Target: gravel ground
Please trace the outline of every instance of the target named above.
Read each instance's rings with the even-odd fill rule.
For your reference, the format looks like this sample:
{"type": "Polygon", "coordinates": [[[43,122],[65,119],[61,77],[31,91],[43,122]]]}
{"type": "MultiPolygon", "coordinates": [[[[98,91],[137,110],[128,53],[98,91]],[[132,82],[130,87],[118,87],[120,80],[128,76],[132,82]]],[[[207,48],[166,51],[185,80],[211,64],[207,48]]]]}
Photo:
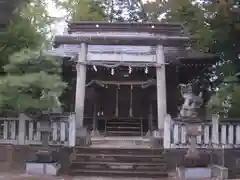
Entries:
{"type": "MultiPolygon", "coordinates": [[[[113,178],[109,177],[79,177],[61,176],[62,177],[58,176],[57,177],[49,176],[45,176],[31,175],[15,173],[4,173],[0,174],[0,180],[160,180],[159,178],[155,179],[157,178],[121,178],[117,177],[113,178]]],[[[163,180],[169,180],[174,178],[163,178],[165,179],[160,179],[163,180]]]]}

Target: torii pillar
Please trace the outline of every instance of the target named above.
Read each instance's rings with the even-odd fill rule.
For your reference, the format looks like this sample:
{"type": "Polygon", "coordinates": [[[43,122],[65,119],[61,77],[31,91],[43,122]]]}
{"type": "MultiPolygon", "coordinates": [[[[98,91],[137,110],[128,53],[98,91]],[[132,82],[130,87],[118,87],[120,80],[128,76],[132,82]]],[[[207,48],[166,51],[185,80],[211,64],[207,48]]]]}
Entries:
{"type": "Polygon", "coordinates": [[[157,111],[158,117],[157,115],[158,121],[158,138],[159,136],[162,140],[164,137],[163,138],[164,130],[164,122],[167,114],[166,91],[166,77],[165,62],[164,53],[164,49],[163,45],[157,45],[156,50],[156,60],[157,64],[156,71],[157,89],[157,111]]]}
{"type": "Polygon", "coordinates": [[[87,134],[86,128],[83,128],[84,112],[85,93],[86,77],[86,71],[87,51],[87,44],[85,43],[81,43],[81,47],[80,51],[78,55],[77,65],[76,68],[77,72],[76,85],[75,104],[75,119],[76,139],[76,145],[82,145],[86,142],[85,141],[87,134]]]}

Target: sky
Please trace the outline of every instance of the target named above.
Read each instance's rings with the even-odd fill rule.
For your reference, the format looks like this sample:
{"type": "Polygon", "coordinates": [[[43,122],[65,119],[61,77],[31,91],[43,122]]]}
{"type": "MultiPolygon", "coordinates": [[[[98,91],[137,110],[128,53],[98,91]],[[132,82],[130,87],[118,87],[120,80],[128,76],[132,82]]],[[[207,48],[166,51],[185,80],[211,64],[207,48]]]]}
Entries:
{"type": "MultiPolygon", "coordinates": [[[[48,4],[48,10],[51,16],[59,18],[62,18],[66,15],[66,11],[56,7],[53,1],[51,0],[47,0],[48,4]]],[[[62,21],[58,22],[55,24],[54,24],[52,28],[53,28],[53,33],[60,34],[62,34],[63,33],[65,28],[66,28],[67,24],[64,19],[62,21]]]]}
{"type": "MultiPolygon", "coordinates": [[[[53,1],[51,0],[47,0],[48,4],[48,10],[51,16],[59,18],[63,18],[66,14],[66,11],[58,8],[57,9],[53,1]]],[[[64,19],[62,21],[55,23],[52,27],[54,35],[55,34],[61,34],[63,33],[65,28],[66,28],[67,24],[64,19]]],[[[143,3],[146,3],[148,1],[155,1],[153,0],[143,0],[143,3]]]]}

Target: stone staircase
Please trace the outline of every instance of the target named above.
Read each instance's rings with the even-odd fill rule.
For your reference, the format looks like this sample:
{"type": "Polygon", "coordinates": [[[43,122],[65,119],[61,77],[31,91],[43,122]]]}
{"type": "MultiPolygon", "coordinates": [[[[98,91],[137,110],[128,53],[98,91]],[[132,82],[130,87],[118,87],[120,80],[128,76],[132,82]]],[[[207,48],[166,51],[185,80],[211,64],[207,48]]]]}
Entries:
{"type": "Polygon", "coordinates": [[[94,136],[96,137],[91,137],[91,147],[106,148],[137,148],[151,148],[151,139],[146,137],[138,137],[128,136],[130,137],[124,136],[125,137],[117,136],[104,137],[98,136],[94,136]]]}
{"type": "Polygon", "coordinates": [[[125,118],[117,119],[114,118],[107,120],[106,125],[106,130],[107,136],[141,136],[142,134],[142,124],[141,119],[137,118],[128,119],[130,118],[124,119],[125,118]]]}
{"type": "Polygon", "coordinates": [[[164,155],[164,149],[131,148],[119,148],[85,147],[76,147],[71,157],[70,173],[71,175],[92,176],[109,176],[132,177],[167,177],[167,172],[166,161],[164,155]]]}

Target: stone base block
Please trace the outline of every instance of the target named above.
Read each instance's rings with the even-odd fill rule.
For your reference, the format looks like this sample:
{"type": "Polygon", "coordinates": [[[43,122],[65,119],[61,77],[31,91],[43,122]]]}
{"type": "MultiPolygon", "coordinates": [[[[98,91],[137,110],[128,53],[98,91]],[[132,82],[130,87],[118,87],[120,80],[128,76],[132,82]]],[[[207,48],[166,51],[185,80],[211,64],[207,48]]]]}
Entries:
{"type": "Polygon", "coordinates": [[[163,146],[163,138],[152,138],[151,140],[151,144],[152,148],[162,148],[163,146]]]}
{"type": "Polygon", "coordinates": [[[224,167],[216,165],[212,165],[208,167],[177,167],[176,171],[177,177],[180,180],[200,179],[207,179],[216,178],[220,180],[223,180],[228,179],[228,169],[224,167]]]}
{"type": "Polygon", "coordinates": [[[181,180],[199,179],[210,179],[211,177],[211,168],[205,167],[207,168],[201,167],[193,167],[189,168],[183,167],[177,167],[176,172],[177,170],[177,178],[181,180]]]}
{"type": "Polygon", "coordinates": [[[58,163],[45,163],[31,162],[27,162],[26,165],[26,172],[29,174],[37,174],[42,175],[46,174],[47,175],[53,175],[53,176],[57,175],[61,167],[62,166],[58,163]]]}
{"type": "Polygon", "coordinates": [[[82,127],[81,128],[77,128],[76,131],[76,143],[75,141],[76,146],[83,146],[88,145],[90,141],[89,142],[90,136],[92,134],[89,134],[86,128],[82,127]]]}
{"type": "Polygon", "coordinates": [[[213,165],[211,166],[212,170],[212,177],[214,177],[220,180],[228,179],[228,168],[221,166],[217,165],[213,165]]]}

